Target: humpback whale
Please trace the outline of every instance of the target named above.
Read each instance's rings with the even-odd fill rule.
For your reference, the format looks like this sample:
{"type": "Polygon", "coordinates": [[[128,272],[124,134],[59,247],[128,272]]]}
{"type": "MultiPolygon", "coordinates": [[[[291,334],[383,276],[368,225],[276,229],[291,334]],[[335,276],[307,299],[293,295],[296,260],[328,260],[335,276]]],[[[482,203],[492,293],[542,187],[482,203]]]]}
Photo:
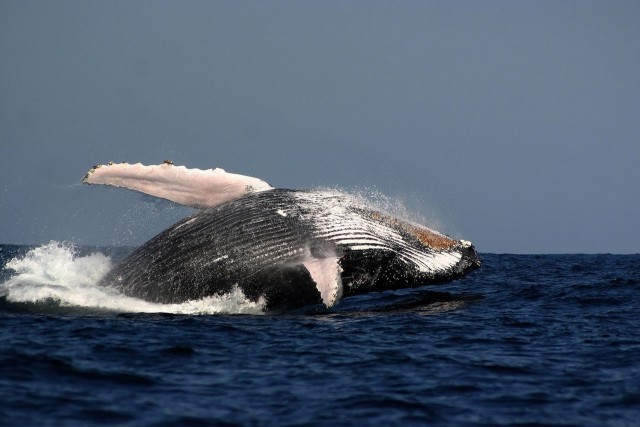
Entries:
{"type": "Polygon", "coordinates": [[[112,163],[94,167],[84,176],[83,183],[122,187],[199,209],[196,213],[176,223],[136,249],[102,278],[101,285],[111,287],[126,295],[157,303],[180,303],[228,293],[239,288],[250,301],[265,300],[265,312],[280,312],[315,304],[334,305],[342,298],[364,293],[447,282],[461,277],[479,266],[480,261],[473,245],[466,240],[456,240],[424,226],[400,219],[375,209],[347,194],[326,190],[295,190],[274,188],[261,179],[230,173],[220,169],[191,169],[167,161],[159,165],[112,163]]]}

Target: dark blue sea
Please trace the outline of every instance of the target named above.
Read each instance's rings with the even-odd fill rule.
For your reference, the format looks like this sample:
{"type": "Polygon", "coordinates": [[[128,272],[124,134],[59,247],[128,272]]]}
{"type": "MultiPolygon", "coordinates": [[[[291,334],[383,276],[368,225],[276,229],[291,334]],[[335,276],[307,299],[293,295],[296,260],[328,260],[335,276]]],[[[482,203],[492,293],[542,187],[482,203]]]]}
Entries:
{"type": "Polygon", "coordinates": [[[78,248],[53,242],[40,247],[0,245],[0,424],[11,426],[107,425],[128,426],[202,425],[301,426],[369,425],[496,426],[640,426],[640,255],[510,255],[482,254],[483,266],[469,276],[450,284],[367,295],[344,300],[330,311],[313,309],[285,315],[258,315],[256,307],[240,298],[212,299],[195,304],[155,305],[105,292],[95,286],[97,278],[128,251],[116,248],[78,248]]]}

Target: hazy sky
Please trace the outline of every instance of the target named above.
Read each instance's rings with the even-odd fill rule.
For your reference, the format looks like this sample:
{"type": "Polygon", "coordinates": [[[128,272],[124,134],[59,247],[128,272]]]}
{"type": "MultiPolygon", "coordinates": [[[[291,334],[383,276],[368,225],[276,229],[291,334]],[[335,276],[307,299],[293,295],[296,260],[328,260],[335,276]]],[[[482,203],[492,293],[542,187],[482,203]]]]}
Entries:
{"type": "Polygon", "coordinates": [[[190,211],[122,190],[78,185],[85,172],[94,164],[115,161],[158,163],[166,159],[197,168],[217,167],[262,178],[277,187],[305,188],[322,186],[379,190],[446,233],[473,241],[480,252],[547,253],[582,252],[640,253],[640,1],[628,1],[127,1],[0,1],[0,243],[36,243],[68,240],[81,244],[139,244],[190,211]]]}

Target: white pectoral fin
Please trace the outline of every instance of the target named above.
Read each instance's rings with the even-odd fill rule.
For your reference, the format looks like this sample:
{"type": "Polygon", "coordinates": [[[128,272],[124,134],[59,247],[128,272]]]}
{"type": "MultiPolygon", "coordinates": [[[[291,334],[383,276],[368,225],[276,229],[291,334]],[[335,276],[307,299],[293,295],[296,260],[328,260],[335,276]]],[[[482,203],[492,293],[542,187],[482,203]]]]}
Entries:
{"type": "Polygon", "coordinates": [[[166,199],[182,205],[198,208],[206,208],[213,207],[253,192],[264,191],[273,188],[267,183],[261,179],[226,172],[222,169],[190,169],[183,166],[174,166],[172,162],[166,160],[163,164],[146,166],[140,163],[134,164],[122,163],[118,164],[112,163],[95,167],[88,171],[83,180],[87,184],[99,184],[125,188],[141,192],[153,196],[166,199]]]}
{"type": "Polygon", "coordinates": [[[313,281],[315,282],[317,288],[320,293],[323,303],[328,307],[332,306],[342,297],[342,282],[340,274],[342,270],[339,264],[339,259],[336,257],[329,257],[320,259],[310,258],[303,262],[304,266],[309,272],[313,281]]]}

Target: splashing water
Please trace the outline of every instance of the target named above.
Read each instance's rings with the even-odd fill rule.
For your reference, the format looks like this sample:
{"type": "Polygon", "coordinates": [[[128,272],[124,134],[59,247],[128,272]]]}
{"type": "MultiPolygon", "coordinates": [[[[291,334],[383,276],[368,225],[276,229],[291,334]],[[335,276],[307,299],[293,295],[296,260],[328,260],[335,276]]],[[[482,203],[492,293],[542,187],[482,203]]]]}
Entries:
{"type": "Polygon", "coordinates": [[[429,228],[433,230],[444,231],[445,225],[434,210],[430,211],[428,216],[408,207],[405,199],[398,197],[392,197],[387,195],[374,187],[357,186],[352,188],[332,187],[318,187],[314,189],[320,191],[333,192],[348,198],[354,205],[361,205],[373,210],[381,212],[414,224],[429,228]]]}
{"type": "Polygon", "coordinates": [[[62,307],[80,307],[121,312],[193,314],[262,314],[265,302],[262,298],[256,302],[249,301],[237,286],[230,293],[177,304],[157,304],[126,296],[110,288],[98,286],[100,280],[112,266],[111,258],[99,252],[80,257],[73,245],[53,241],[45,245],[32,249],[24,255],[11,259],[4,267],[14,271],[11,277],[0,285],[0,297],[4,297],[9,303],[33,303],[54,302],[62,307]]]}

